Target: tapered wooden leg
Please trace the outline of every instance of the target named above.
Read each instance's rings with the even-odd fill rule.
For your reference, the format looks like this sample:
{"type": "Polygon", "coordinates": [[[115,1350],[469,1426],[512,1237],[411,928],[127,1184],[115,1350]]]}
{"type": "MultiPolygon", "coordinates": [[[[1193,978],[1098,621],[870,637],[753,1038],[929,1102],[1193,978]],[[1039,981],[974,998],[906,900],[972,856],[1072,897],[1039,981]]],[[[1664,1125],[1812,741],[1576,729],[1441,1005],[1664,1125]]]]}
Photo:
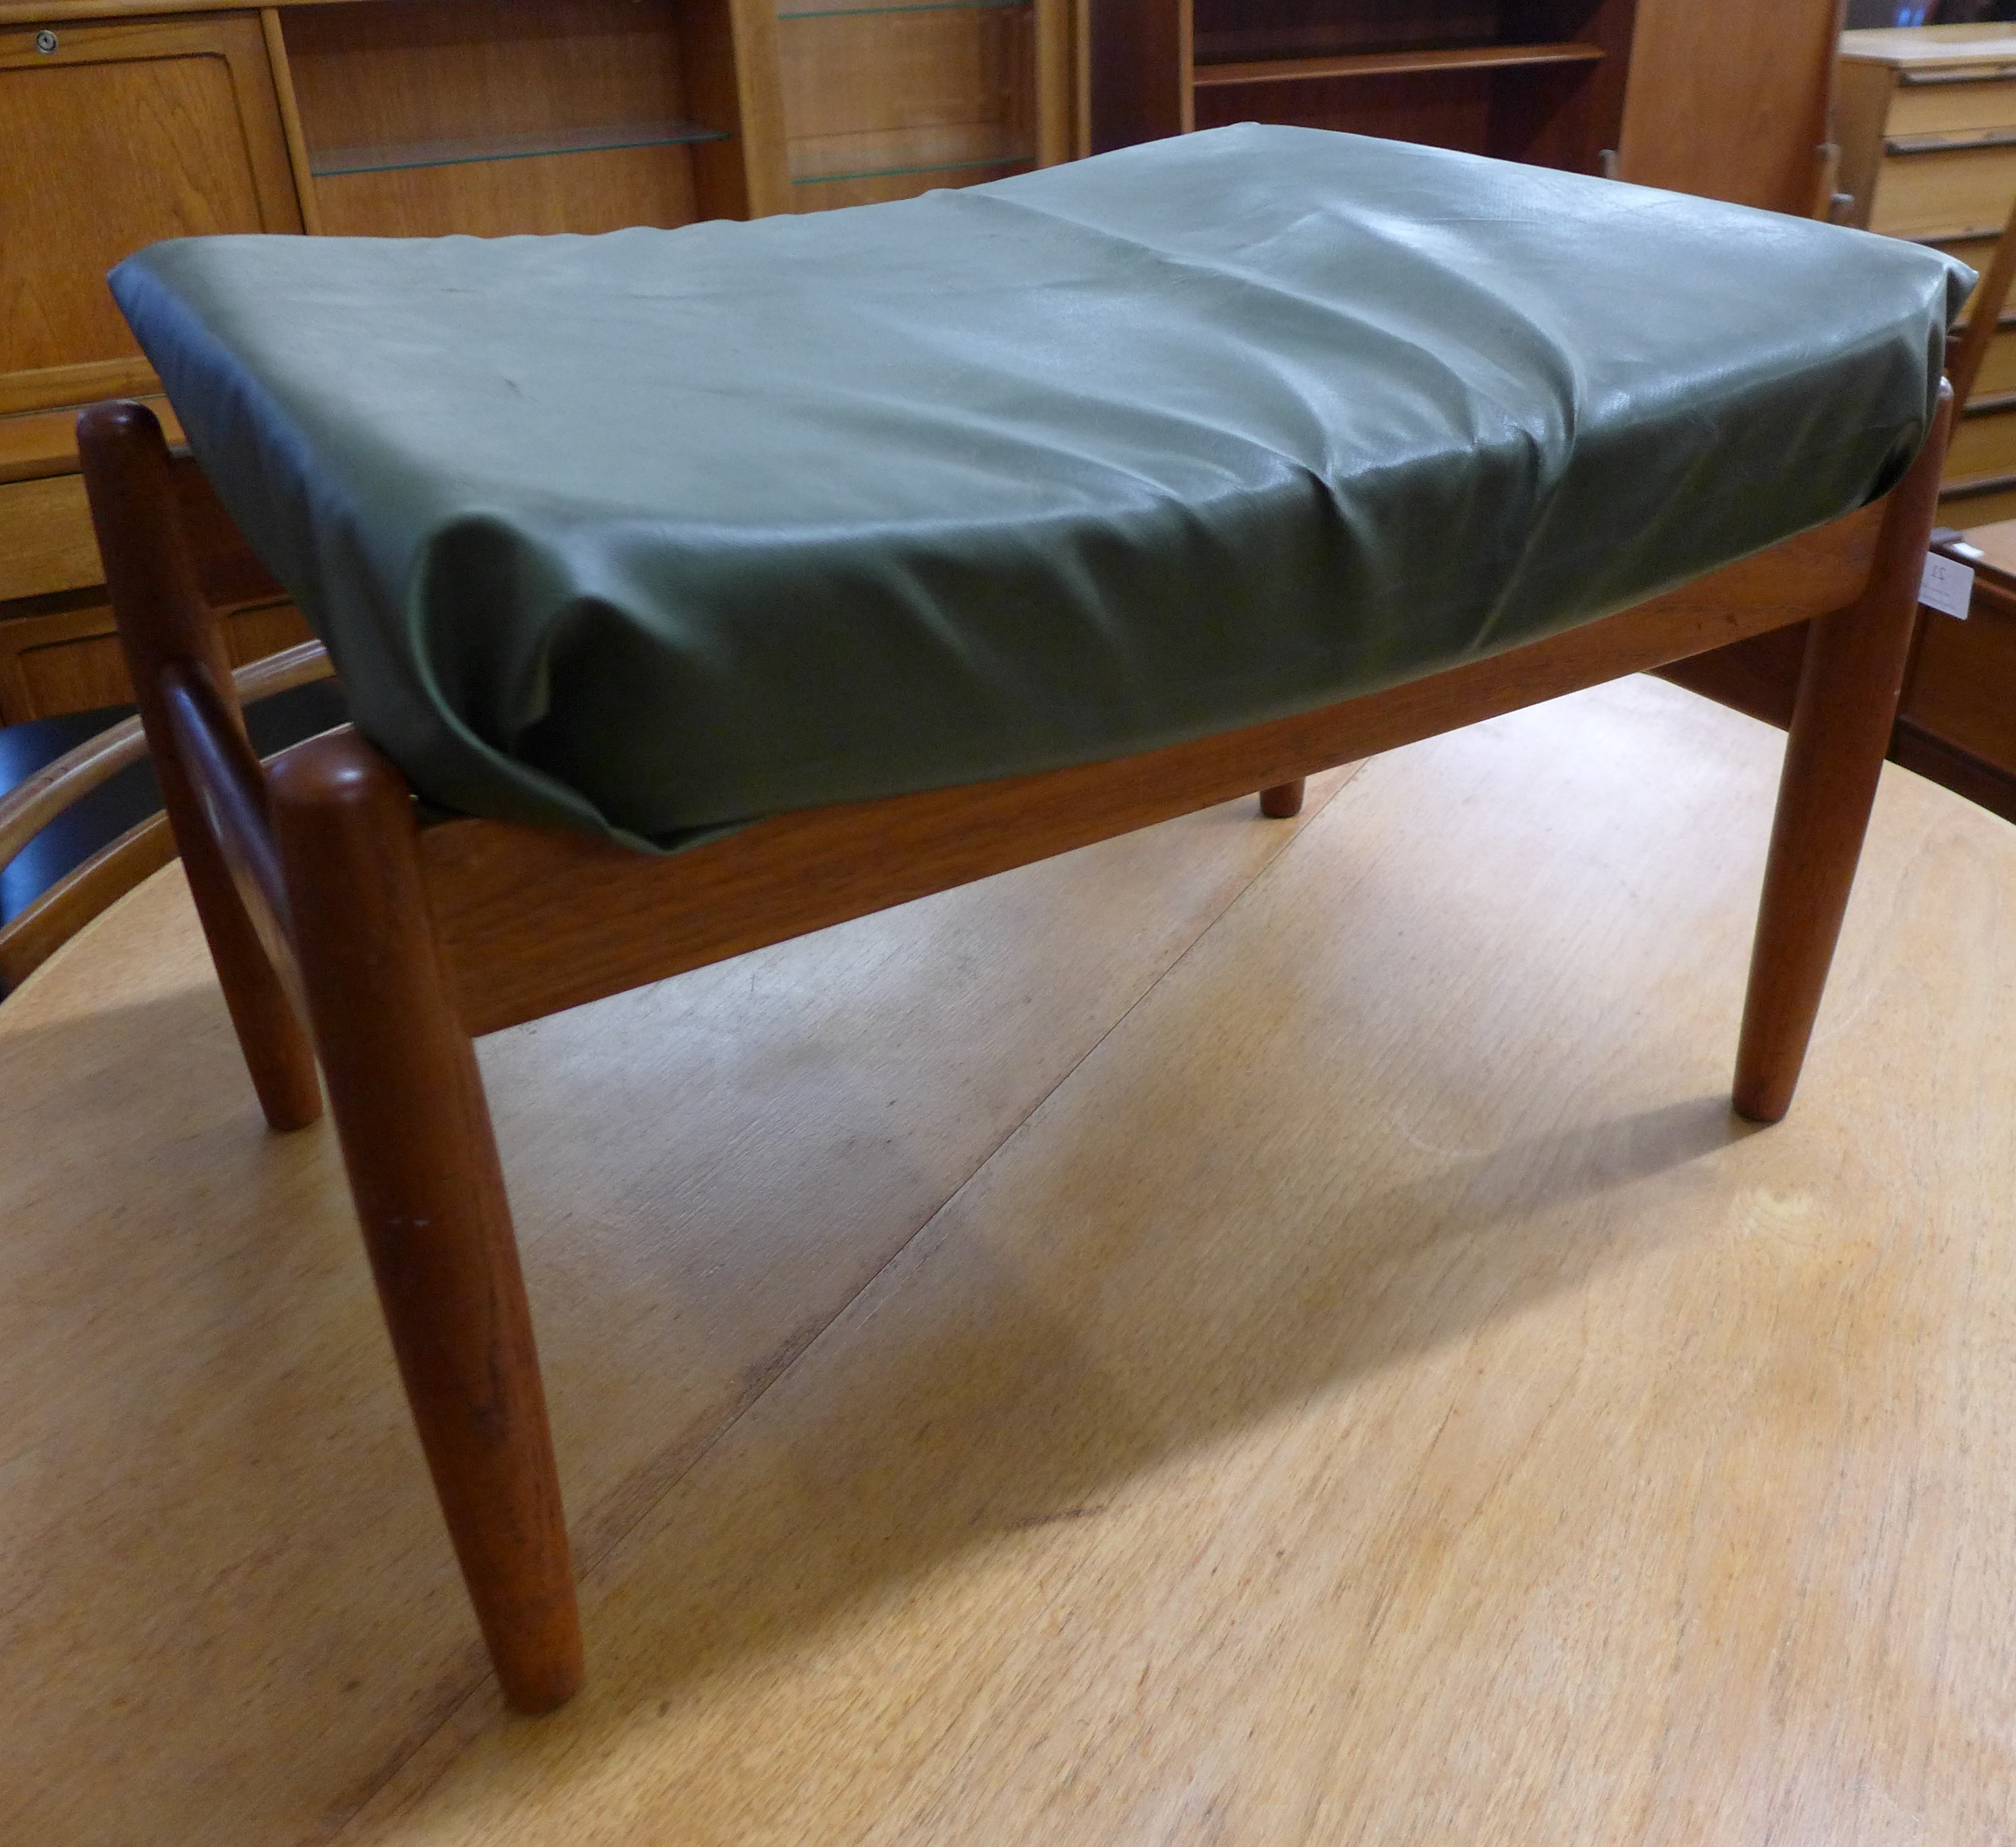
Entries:
{"type": "Polygon", "coordinates": [[[1259,799],[1262,814],[1267,818],[1279,819],[1294,818],[1300,813],[1304,803],[1305,779],[1298,778],[1291,782],[1271,787],[1261,791],[1259,799]]]}
{"type": "Polygon", "coordinates": [[[1869,585],[1856,605],[1812,622],[1788,739],[1755,938],[1733,1089],[1734,1108],[1761,1124],[1781,1120],[1792,1100],[1841,927],[1895,717],[1913,632],[1951,411],[1948,392],[1928,445],[1889,501],[1869,585]]]}
{"type": "Polygon", "coordinates": [[[399,1366],[461,1567],[506,1698],[522,1712],[543,1712],[567,1700],[582,1679],[581,1643],[560,1491],[529,1312],[490,1119],[471,1040],[455,1014],[421,877],[411,799],[398,772],[355,733],[341,731],[310,742],[275,762],[271,802],[301,971],[355,1204],[399,1366]]]}
{"type": "Polygon", "coordinates": [[[201,593],[179,522],[167,450],[157,420],[142,405],[117,402],[92,407],[79,420],[80,455],[114,613],[171,828],[248,1070],[268,1122],[276,1130],[298,1129],[319,1118],[322,1104],[309,1039],[236,891],[180,762],[161,703],[162,669],[174,662],[206,667],[232,725],[243,727],[217,620],[201,593]]]}

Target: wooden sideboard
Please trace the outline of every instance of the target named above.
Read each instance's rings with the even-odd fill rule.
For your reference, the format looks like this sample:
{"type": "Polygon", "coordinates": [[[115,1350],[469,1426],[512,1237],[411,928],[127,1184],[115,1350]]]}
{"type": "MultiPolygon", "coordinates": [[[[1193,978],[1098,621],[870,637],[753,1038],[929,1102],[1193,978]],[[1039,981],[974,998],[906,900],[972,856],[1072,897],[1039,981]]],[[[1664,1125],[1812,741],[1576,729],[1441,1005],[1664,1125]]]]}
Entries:
{"type": "MultiPolygon", "coordinates": [[[[985,179],[1069,157],[1074,148],[1071,0],[920,0],[859,5],[837,0],[301,0],[264,9],[195,2],[171,11],[126,0],[0,0],[0,723],[124,700],[128,696],[75,463],[74,407],[106,396],[159,391],[103,286],[103,272],[135,249],[166,236],[243,232],[364,236],[603,230],[855,204],[985,179]]],[[[242,661],[302,638],[300,617],[286,605],[252,605],[232,614],[233,650],[242,661]]]]}

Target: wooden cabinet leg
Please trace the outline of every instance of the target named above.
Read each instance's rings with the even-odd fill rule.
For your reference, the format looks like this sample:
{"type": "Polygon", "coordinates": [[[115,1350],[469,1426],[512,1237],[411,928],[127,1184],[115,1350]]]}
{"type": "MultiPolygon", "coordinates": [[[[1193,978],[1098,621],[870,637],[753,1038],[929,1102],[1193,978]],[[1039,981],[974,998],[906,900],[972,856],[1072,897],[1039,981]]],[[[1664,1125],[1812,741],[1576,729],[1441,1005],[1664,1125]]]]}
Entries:
{"type": "Polygon", "coordinates": [[[303,978],[357,1210],[400,1369],[464,1577],[507,1699],[522,1712],[544,1712],[566,1701],[581,1681],[581,1643],[560,1495],[527,1303],[489,1114],[471,1040],[455,1013],[425,894],[407,785],[388,761],[352,733],[340,732],[313,740],[275,762],[271,776],[272,807],[303,978]]]}
{"type": "Polygon", "coordinates": [[[1298,778],[1291,782],[1272,787],[1261,791],[1259,799],[1262,814],[1268,819],[1293,819],[1301,812],[1304,803],[1305,779],[1298,778]]]}
{"type": "Polygon", "coordinates": [[[1789,1110],[1839,934],[1895,717],[1911,643],[1951,410],[1948,393],[1926,448],[1889,502],[1867,591],[1856,605],[1812,623],[1788,737],[1752,959],[1733,1094],[1737,1113],[1760,1124],[1779,1122],[1789,1110]]]}

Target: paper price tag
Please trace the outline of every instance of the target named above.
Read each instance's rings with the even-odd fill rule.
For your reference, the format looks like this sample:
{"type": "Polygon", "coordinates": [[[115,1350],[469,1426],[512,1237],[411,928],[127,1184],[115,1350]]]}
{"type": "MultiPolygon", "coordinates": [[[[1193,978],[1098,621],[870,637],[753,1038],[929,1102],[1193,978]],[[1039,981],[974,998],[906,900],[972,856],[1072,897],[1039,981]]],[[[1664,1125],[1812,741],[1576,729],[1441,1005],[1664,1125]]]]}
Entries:
{"type": "Polygon", "coordinates": [[[1967,617],[1975,572],[1967,565],[1935,552],[1927,555],[1919,600],[1927,607],[1963,620],[1967,617]]]}

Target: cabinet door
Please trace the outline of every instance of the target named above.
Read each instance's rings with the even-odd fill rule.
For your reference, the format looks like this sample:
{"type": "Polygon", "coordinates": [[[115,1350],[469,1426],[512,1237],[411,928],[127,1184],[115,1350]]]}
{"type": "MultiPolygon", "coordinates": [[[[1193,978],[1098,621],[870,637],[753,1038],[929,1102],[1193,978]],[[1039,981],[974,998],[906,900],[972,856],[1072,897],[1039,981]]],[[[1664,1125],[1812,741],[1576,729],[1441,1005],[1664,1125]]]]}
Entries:
{"type": "Polygon", "coordinates": [[[1815,214],[1833,189],[1825,145],[1831,142],[1828,115],[1842,0],[1639,0],[1620,149],[1619,175],[1627,180],[1805,216],[1815,214]]]}
{"type": "Polygon", "coordinates": [[[103,280],[106,270],[135,250],[159,239],[211,232],[301,230],[301,219],[260,20],[250,13],[120,23],[0,31],[0,414],[155,387],[103,280]]]}

